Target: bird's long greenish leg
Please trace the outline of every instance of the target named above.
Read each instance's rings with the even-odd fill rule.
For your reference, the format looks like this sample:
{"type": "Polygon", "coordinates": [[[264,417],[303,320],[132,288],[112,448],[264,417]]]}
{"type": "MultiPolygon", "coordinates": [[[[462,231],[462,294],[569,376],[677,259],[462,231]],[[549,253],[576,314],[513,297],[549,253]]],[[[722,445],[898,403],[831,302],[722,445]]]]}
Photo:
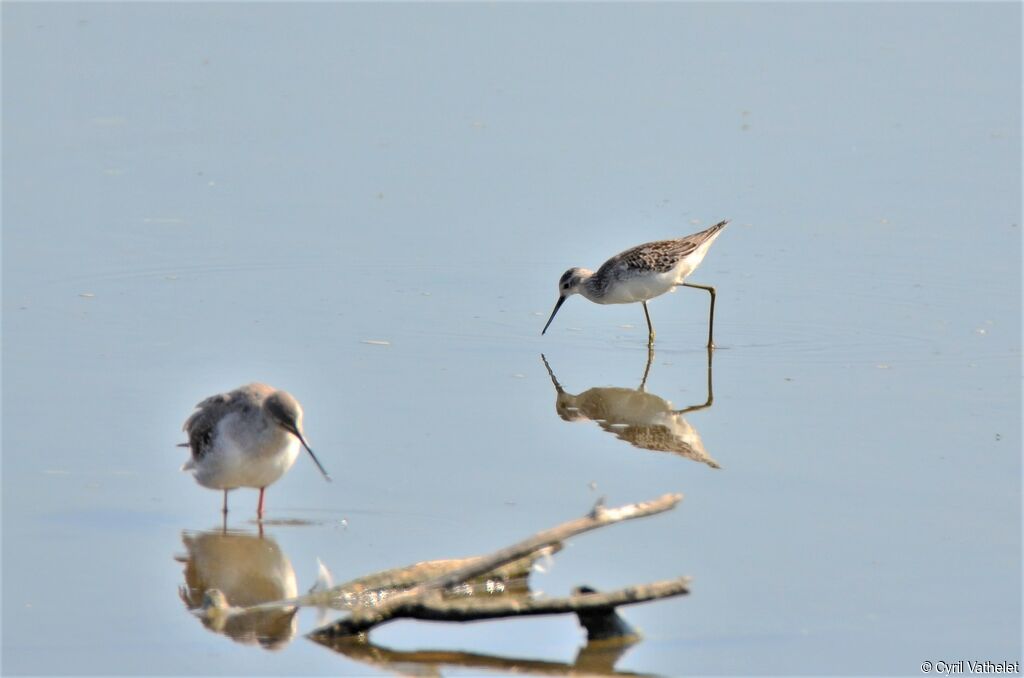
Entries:
{"type": "Polygon", "coordinates": [[[709,344],[707,351],[707,359],[708,357],[706,374],[707,382],[707,399],[704,407],[710,407],[713,403],[713,388],[712,367],[713,345],[709,344]]]}
{"type": "Polygon", "coordinates": [[[646,301],[643,301],[642,303],[645,315],[649,330],[649,347],[653,344],[655,337],[655,331],[652,324],[647,306],[646,301]]]}
{"type": "Polygon", "coordinates": [[[707,348],[712,349],[714,348],[713,339],[713,328],[716,292],[714,287],[688,283],[685,282],[680,285],[694,288],[703,289],[709,292],[711,298],[710,301],[709,324],[709,335],[707,348]]]}

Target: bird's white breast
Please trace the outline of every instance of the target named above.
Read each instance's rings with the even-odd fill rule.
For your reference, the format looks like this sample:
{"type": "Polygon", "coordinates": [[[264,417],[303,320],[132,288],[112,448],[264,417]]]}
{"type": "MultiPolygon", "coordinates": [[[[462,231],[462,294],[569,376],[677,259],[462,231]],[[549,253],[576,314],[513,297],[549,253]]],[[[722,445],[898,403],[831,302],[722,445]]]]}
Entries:
{"type": "Polygon", "coordinates": [[[604,296],[591,300],[603,304],[610,304],[631,303],[648,300],[670,291],[682,279],[677,272],[678,267],[665,273],[652,272],[632,275],[615,280],[606,289],[604,296]]]}
{"type": "Polygon", "coordinates": [[[195,463],[193,470],[196,480],[203,486],[215,489],[230,489],[240,487],[263,488],[275,482],[290,469],[295,462],[300,450],[300,443],[294,436],[274,427],[268,427],[260,435],[238,436],[239,429],[232,425],[230,415],[220,422],[216,431],[213,446],[202,459],[195,463]]]}

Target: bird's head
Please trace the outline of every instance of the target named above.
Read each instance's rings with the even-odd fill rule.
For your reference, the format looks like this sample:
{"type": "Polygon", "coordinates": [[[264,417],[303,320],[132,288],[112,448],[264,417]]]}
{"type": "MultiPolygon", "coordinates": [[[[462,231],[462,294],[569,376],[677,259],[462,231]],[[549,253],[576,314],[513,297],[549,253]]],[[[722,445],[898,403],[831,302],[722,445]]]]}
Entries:
{"type": "Polygon", "coordinates": [[[559,309],[566,299],[575,294],[580,293],[582,285],[593,274],[590,270],[583,268],[575,267],[567,270],[560,278],[558,284],[558,292],[559,296],[555,306],[549,318],[542,331],[543,336],[559,309]]]}
{"type": "Polygon", "coordinates": [[[330,477],[317,458],[305,440],[302,422],[303,418],[303,411],[301,405],[291,394],[279,390],[268,396],[264,402],[263,406],[274,423],[297,438],[309,454],[325,478],[329,481],[330,477]]]}

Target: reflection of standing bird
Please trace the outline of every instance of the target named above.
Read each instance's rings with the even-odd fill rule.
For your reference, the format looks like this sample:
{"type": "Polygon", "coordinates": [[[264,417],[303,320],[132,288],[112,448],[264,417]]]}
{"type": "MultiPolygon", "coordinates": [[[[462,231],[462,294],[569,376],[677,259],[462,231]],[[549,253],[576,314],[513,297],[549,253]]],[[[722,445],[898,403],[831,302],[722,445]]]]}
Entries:
{"type": "Polygon", "coordinates": [[[698,267],[711,245],[728,222],[722,221],[708,229],[682,238],[652,242],[637,246],[612,257],[595,272],[582,268],[571,268],[564,273],[559,282],[559,298],[542,332],[544,334],[561,306],[572,294],[581,294],[592,302],[601,304],[642,303],[649,330],[649,342],[653,342],[655,334],[647,308],[647,301],[672,290],[679,285],[707,290],[711,294],[708,348],[712,348],[715,291],[713,287],[687,283],[683,280],[698,267]]]}
{"type": "MultiPolygon", "coordinates": [[[[550,366],[542,354],[543,360],[556,391],[556,412],[565,421],[594,421],[604,430],[638,448],[672,453],[717,468],[721,467],[706,451],[699,433],[686,420],[682,414],[710,406],[711,394],[707,404],[676,410],[669,401],[644,391],[642,386],[637,389],[621,387],[594,387],[576,395],[566,392],[557,380],[550,366]]],[[[653,355],[649,354],[648,371],[653,355]]]]}
{"type": "Polygon", "coordinates": [[[280,649],[296,634],[295,607],[244,611],[233,609],[296,597],[297,583],[292,565],[275,541],[268,537],[230,532],[185,533],[181,536],[188,553],[185,559],[185,584],[178,591],[189,610],[201,609],[207,596],[224,604],[201,616],[204,624],[213,631],[224,634],[239,642],[250,644],[256,642],[268,649],[280,649]]]}
{"type": "Polygon", "coordinates": [[[199,403],[195,412],[186,420],[183,429],[188,435],[192,456],[181,469],[192,472],[197,482],[204,487],[224,490],[223,512],[227,514],[227,492],[238,487],[251,487],[260,489],[257,515],[262,518],[265,488],[276,481],[292,467],[298,455],[300,443],[308,452],[326,479],[331,480],[304,439],[302,426],[303,412],[298,401],[288,393],[260,383],[254,383],[206,399],[199,403]]]}

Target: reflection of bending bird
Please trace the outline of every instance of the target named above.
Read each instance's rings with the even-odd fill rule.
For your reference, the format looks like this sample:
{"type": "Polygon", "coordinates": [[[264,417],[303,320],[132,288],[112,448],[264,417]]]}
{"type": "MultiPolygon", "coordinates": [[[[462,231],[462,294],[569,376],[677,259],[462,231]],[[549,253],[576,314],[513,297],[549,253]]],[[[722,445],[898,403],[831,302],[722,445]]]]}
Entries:
{"type": "Polygon", "coordinates": [[[620,387],[594,387],[576,395],[566,392],[558,381],[545,357],[541,356],[556,391],[556,412],[565,421],[594,421],[604,430],[636,447],[649,450],[670,452],[715,468],[720,468],[719,464],[707,453],[699,434],[684,418],[685,413],[709,407],[712,399],[709,380],[709,397],[707,403],[679,410],[673,409],[671,402],[643,390],[653,357],[653,352],[649,352],[647,367],[641,387],[635,389],[620,387]]]}

